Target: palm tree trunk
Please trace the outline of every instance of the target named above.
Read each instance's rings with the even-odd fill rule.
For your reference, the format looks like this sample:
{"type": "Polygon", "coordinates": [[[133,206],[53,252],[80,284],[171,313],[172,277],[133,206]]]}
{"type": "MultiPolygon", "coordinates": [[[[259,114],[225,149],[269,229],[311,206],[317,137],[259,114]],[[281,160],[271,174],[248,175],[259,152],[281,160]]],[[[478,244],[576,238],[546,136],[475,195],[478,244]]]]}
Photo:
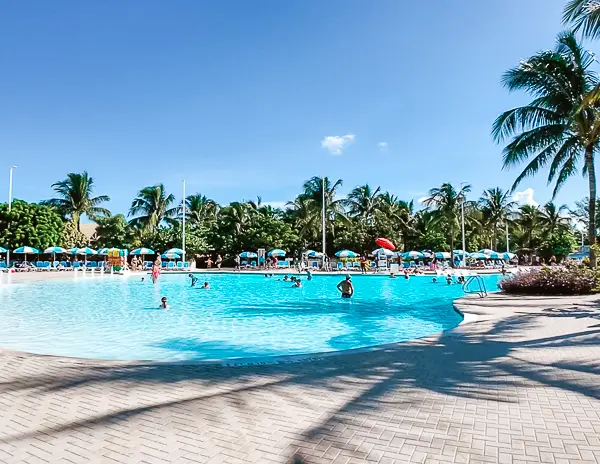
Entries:
{"type": "Polygon", "coordinates": [[[589,145],[586,149],[585,161],[587,169],[589,188],[589,215],[588,238],[590,246],[590,266],[595,269],[597,262],[597,258],[593,247],[596,243],[596,182],[594,160],[593,153],[594,147],[589,145]]]}

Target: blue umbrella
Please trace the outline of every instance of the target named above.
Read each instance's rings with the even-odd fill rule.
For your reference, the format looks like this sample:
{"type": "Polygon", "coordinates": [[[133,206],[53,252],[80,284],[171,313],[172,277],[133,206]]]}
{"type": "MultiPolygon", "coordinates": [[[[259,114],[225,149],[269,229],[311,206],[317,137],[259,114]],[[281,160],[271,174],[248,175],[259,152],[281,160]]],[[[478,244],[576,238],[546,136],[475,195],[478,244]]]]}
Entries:
{"type": "Polygon", "coordinates": [[[24,254],[25,256],[25,262],[27,262],[27,254],[38,254],[40,253],[38,249],[31,247],[27,246],[23,246],[18,248],[13,251],[16,254],[24,254]]]}
{"type": "MultiPolygon", "coordinates": [[[[453,250],[453,254],[456,256],[460,256],[458,257],[462,258],[463,252],[463,250],[453,250]]],[[[465,251],[466,257],[469,257],[470,255],[471,254],[465,251]]]]}
{"type": "Polygon", "coordinates": [[[181,255],[185,254],[183,249],[178,248],[173,248],[166,250],[165,253],[171,253],[169,252],[175,253],[181,255]]]}
{"type": "Polygon", "coordinates": [[[0,253],[7,253],[8,251],[8,250],[2,247],[0,247],[0,253]]]}
{"type": "Polygon", "coordinates": [[[514,253],[508,252],[506,252],[501,255],[502,259],[506,260],[510,260],[514,258],[516,255],[514,253]]]}
{"type": "Polygon", "coordinates": [[[436,252],[434,256],[438,259],[451,259],[451,253],[449,252],[436,252]]]}
{"type": "Polygon", "coordinates": [[[372,251],[371,255],[375,256],[380,255],[385,255],[386,257],[390,257],[394,256],[395,253],[391,250],[383,248],[379,248],[377,249],[372,251]]]}
{"type": "Polygon", "coordinates": [[[241,252],[239,256],[242,258],[256,258],[258,255],[256,253],[247,251],[241,252]]]}
{"type": "Polygon", "coordinates": [[[304,254],[308,257],[315,258],[322,258],[324,253],[313,250],[307,250],[304,254]]]}
{"type": "Polygon", "coordinates": [[[181,255],[172,251],[169,250],[165,252],[160,256],[164,259],[180,259],[181,257],[181,255]]]}
{"type": "Polygon", "coordinates": [[[286,256],[286,252],[283,250],[279,249],[275,249],[268,252],[268,256],[277,257],[284,257],[286,256]]]}
{"type": "Polygon", "coordinates": [[[417,251],[409,251],[404,253],[403,253],[402,257],[406,259],[421,259],[425,257],[425,254],[421,252],[417,251]]]}
{"type": "Polygon", "coordinates": [[[488,255],[485,255],[487,254],[480,252],[476,252],[478,253],[474,253],[470,254],[470,257],[477,260],[481,260],[488,259],[488,255]]]}
{"type": "Polygon", "coordinates": [[[154,253],[156,252],[151,249],[142,247],[140,248],[139,248],[132,250],[130,254],[133,255],[147,255],[156,254],[154,253]]]}
{"type": "Polygon", "coordinates": [[[70,255],[71,254],[78,255],[94,255],[98,253],[94,250],[88,247],[82,247],[80,248],[73,248],[69,250],[70,255]]]}
{"type": "Polygon", "coordinates": [[[57,246],[50,246],[43,251],[44,254],[49,254],[64,253],[68,253],[68,252],[65,248],[57,246]]]}
{"type": "Polygon", "coordinates": [[[335,254],[336,257],[345,258],[353,258],[358,257],[358,254],[350,250],[344,249],[345,250],[341,250],[336,253],[335,254]]]}
{"type": "Polygon", "coordinates": [[[98,255],[108,255],[108,252],[109,248],[100,248],[102,249],[98,249],[97,252],[98,255]]]}
{"type": "Polygon", "coordinates": [[[501,259],[502,257],[499,253],[495,252],[492,251],[491,253],[487,253],[488,258],[491,259],[501,259]]]}
{"type": "Polygon", "coordinates": [[[478,253],[482,253],[488,255],[492,253],[497,253],[493,250],[489,249],[483,249],[478,251],[480,252],[478,253]]]}

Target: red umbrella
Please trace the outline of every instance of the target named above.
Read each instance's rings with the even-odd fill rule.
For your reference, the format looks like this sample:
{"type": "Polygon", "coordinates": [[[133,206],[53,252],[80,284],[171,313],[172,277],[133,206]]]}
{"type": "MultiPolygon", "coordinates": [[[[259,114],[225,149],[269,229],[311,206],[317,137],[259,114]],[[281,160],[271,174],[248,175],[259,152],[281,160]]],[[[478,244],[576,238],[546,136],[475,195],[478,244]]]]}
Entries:
{"type": "Polygon", "coordinates": [[[377,245],[390,250],[395,250],[395,245],[389,239],[385,238],[377,238],[375,241],[377,245]]]}

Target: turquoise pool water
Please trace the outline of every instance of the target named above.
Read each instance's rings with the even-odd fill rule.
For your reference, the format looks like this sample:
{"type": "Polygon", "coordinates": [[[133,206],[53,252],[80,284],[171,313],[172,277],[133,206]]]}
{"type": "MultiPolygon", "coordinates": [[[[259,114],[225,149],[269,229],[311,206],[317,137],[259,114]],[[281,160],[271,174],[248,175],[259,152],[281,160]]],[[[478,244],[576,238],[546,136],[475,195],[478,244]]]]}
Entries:
{"type": "MultiPolygon", "coordinates": [[[[460,285],[433,284],[430,277],[413,277],[409,280],[367,276],[353,276],[356,293],[352,300],[342,300],[336,288],[339,276],[315,276],[312,281],[303,280],[304,288],[291,288],[289,283],[256,275],[222,274],[199,275],[198,286],[205,280],[210,281],[211,289],[191,288],[187,275],[163,275],[155,286],[149,278],[112,276],[84,276],[0,286],[0,347],[42,354],[118,360],[150,360],[173,361],[248,358],[325,352],[366,347],[420,337],[457,326],[463,318],[453,310],[452,301],[464,294],[460,285]],[[170,310],[158,308],[162,296],[169,298],[170,310]]],[[[498,276],[486,276],[487,289],[495,289],[498,276]]]]}

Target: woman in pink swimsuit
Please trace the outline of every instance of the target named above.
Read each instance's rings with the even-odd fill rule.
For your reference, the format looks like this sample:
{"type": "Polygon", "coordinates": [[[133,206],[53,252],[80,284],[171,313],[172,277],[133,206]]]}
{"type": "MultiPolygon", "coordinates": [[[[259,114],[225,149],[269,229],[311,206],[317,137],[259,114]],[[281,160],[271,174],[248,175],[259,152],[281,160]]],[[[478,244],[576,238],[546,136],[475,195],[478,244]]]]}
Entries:
{"type": "Polygon", "coordinates": [[[152,270],[152,280],[154,284],[156,283],[160,276],[161,268],[162,261],[160,255],[158,255],[153,265],[152,270]]]}

